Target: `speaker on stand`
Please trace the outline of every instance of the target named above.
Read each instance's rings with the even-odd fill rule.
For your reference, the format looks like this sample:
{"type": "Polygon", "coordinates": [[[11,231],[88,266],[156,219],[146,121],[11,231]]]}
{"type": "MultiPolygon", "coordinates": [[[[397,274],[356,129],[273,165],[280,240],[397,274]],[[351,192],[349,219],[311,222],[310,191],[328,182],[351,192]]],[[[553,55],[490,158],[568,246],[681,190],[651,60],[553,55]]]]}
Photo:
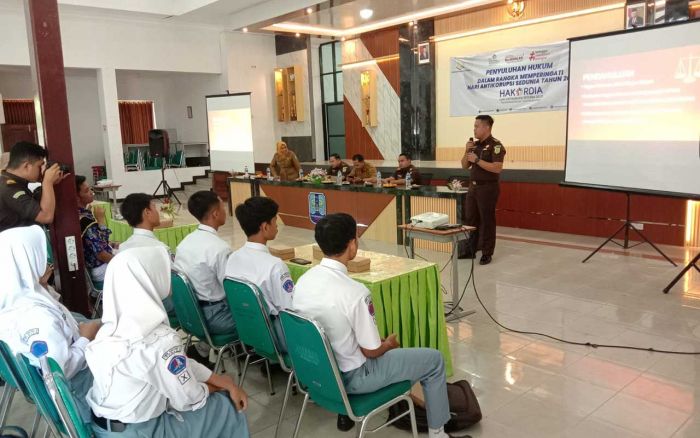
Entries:
{"type": "Polygon", "coordinates": [[[154,198],[162,187],[164,197],[172,198],[176,200],[178,204],[182,205],[165,178],[165,169],[167,157],[169,156],[169,140],[167,131],[160,129],[154,129],[149,131],[149,153],[152,157],[161,158],[161,181],[153,193],[154,198]]]}

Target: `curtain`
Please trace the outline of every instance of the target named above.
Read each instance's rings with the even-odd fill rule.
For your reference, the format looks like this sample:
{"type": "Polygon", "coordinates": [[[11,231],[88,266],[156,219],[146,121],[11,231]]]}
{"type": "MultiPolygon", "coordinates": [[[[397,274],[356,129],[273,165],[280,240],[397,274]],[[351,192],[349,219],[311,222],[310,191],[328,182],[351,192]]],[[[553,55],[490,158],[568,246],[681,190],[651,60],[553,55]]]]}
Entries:
{"type": "Polygon", "coordinates": [[[36,125],[36,118],[33,99],[3,99],[2,103],[5,117],[5,124],[10,125],[36,125]]]}
{"type": "Polygon", "coordinates": [[[119,110],[122,139],[122,144],[149,144],[148,131],[154,129],[153,110],[153,101],[119,101],[119,110]]]}

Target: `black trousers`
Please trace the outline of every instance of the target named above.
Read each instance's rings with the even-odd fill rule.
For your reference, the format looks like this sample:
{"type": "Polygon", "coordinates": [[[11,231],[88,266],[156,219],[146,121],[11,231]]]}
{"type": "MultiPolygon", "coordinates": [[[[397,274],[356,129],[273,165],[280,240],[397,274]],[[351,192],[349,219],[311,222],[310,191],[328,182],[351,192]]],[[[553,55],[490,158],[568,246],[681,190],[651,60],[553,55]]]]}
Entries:
{"type": "Polygon", "coordinates": [[[476,246],[469,245],[473,251],[481,250],[483,256],[491,256],[494,252],[496,241],[496,206],[500,191],[500,186],[497,181],[492,183],[479,184],[475,185],[470,183],[469,190],[466,199],[464,215],[465,219],[464,224],[477,227],[475,239],[476,246]]]}

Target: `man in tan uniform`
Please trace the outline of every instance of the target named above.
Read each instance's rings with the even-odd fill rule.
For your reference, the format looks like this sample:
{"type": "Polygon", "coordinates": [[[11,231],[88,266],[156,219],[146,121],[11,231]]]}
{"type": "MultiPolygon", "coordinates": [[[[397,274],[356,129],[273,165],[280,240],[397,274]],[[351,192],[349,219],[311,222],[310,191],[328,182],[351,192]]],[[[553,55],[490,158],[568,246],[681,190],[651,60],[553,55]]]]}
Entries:
{"type": "Polygon", "coordinates": [[[361,183],[368,182],[372,183],[376,182],[376,168],[369,163],[365,162],[364,156],[360,154],[356,154],[352,157],[353,161],[353,168],[347,178],[352,183],[361,183]]]}

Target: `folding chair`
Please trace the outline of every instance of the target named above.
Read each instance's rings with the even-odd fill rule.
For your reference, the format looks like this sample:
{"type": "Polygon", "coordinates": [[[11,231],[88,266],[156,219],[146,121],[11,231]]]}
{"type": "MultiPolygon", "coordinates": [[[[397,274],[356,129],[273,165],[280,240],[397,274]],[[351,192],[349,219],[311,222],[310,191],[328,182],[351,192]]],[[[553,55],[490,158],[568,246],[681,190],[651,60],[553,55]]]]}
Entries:
{"type": "Polygon", "coordinates": [[[90,296],[95,298],[95,302],[92,309],[91,318],[95,319],[102,314],[101,309],[103,294],[103,288],[104,286],[102,282],[94,282],[87,268],[85,270],[86,282],[88,287],[88,291],[90,296]]]}
{"type": "MultiPolygon", "coordinates": [[[[0,401],[0,428],[5,426],[8,414],[17,391],[21,391],[26,398],[30,399],[28,391],[21,378],[12,358],[12,354],[8,346],[4,341],[0,341],[0,376],[5,383],[0,401]]],[[[37,416],[38,419],[38,411],[37,416]]]]}
{"type": "Polygon", "coordinates": [[[224,280],[224,288],[229,306],[235,320],[243,351],[246,355],[239,386],[243,387],[250,359],[254,352],[263,358],[253,363],[264,361],[267,371],[267,377],[270,394],[274,396],[274,392],[269,365],[271,363],[279,363],[282,369],[289,374],[287,385],[277,425],[275,436],[277,436],[284,414],[293,382],[294,374],[291,368],[289,358],[286,354],[281,354],[276,344],[267,306],[258,287],[245,280],[229,277],[224,280]]]}
{"type": "Polygon", "coordinates": [[[418,437],[413,403],[410,397],[411,381],[405,381],[391,384],[372,393],[362,394],[347,394],[330,344],[322,327],[315,321],[290,311],[281,311],[280,316],[294,372],[299,383],[306,393],[295,429],[294,438],[298,435],[304,412],[310,397],[317,405],[334,413],[347,415],[354,421],[362,423],[357,436],[361,438],[366,434],[379,431],[405,415],[410,415],[413,437],[418,437]],[[366,431],[368,420],[376,414],[403,400],[408,403],[408,410],[375,429],[366,431]]]}
{"type": "Polygon", "coordinates": [[[228,350],[231,351],[236,362],[237,367],[239,368],[237,351],[237,346],[240,342],[237,334],[211,335],[201,309],[197,298],[191,283],[185,274],[173,269],[171,273],[172,285],[172,297],[174,306],[181,329],[188,335],[185,347],[187,351],[193,336],[207,343],[217,354],[217,358],[214,370],[216,374],[222,361],[223,353],[228,350]]]}
{"type": "Polygon", "coordinates": [[[85,424],[79,412],[68,382],[61,368],[52,358],[41,361],[42,369],[42,374],[45,385],[52,400],[67,431],[70,438],[89,438],[93,436],[92,430],[89,425],[85,424]]]}
{"type": "Polygon", "coordinates": [[[53,403],[38,369],[30,364],[29,360],[21,354],[17,354],[14,358],[14,362],[25,385],[28,391],[29,396],[36,406],[39,413],[47,425],[47,434],[50,433],[55,437],[60,437],[64,434],[68,435],[68,431],[65,427],[57,410],[53,403]]]}

